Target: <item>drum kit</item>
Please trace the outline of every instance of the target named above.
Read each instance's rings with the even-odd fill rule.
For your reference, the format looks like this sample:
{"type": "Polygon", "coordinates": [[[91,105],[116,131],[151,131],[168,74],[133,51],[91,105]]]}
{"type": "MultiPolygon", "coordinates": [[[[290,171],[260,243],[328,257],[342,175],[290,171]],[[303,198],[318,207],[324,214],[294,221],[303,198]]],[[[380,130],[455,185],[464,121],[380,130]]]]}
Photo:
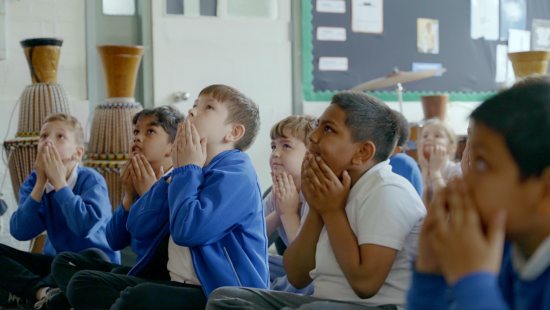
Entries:
{"type": "MultiPolygon", "coordinates": [[[[398,97],[400,112],[403,113],[402,105],[403,101],[402,93],[403,89],[402,84],[416,81],[432,77],[436,75],[448,71],[444,68],[435,70],[430,70],[415,72],[398,71],[395,67],[393,73],[387,76],[368,81],[349,89],[355,91],[369,91],[394,86],[398,97]]],[[[446,109],[449,98],[449,94],[439,94],[441,95],[422,96],[421,99],[424,112],[425,120],[437,117],[441,119],[445,119],[446,113],[446,109]]],[[[411,130],[411,134],[409,140],[404,148],[406,153],[418,161],[417,150],[417,145],[421,135],[423,124],[422,122],[419,123],[409,123],[411,130]]]]}

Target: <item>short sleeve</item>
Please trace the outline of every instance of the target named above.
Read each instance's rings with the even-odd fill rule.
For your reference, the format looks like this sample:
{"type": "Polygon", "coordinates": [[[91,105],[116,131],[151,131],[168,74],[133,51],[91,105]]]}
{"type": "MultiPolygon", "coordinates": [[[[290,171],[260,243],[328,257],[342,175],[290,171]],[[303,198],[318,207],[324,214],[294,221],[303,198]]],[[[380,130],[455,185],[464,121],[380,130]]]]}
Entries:
{"type": "Polygon", "coordinates": [[[407,237],[422,220],[426,212],[416,193],[412,193],[405,188],[397,185],[384,185],[374,191],[358,208],[356,212],[357,235],[359,244],[374,244],[392,248],[399,251],[403,248],[407,237]]]}
{"type": "Polygon", "coordinates": [[[462,176],[462,172],[460,163],[449,162],[449,164],[445,167],[445,171],[442,171],[442,175],[446,182],[447,182],[453,179],[453,178],[460,177],[462,176]]]}
{"type": "Polygon", "coordinates": [[[275,209],[272,198],[272,192],[269,192],[269,193],[263,200],[264,213],[264,217],[266,217],[270,214],[275,211],[275,209]]]}

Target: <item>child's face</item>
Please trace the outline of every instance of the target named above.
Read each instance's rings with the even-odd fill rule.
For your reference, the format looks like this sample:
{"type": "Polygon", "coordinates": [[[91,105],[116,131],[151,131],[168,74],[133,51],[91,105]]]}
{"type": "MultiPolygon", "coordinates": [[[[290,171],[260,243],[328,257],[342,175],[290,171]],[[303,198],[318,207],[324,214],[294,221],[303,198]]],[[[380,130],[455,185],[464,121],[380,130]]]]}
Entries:
{"type": "Polygon", "coordinates": [[[232,128],[231,124],[226,124],[227,117],[229,116],[229,112],[227,105],[216,100],[210,95],[201,95],[195,102],[193,108],[188,111],[188,116],[187,118],[196,128],[200,137],[202,138],[206,137],[209,145],[213,143],[221,143],[232,128]]]}
{"type": "Polygon", "coordinates": [[[324,112],[320,118],[318,127],[310,136],[310,145],[309,152],[315,156],[320,156],[336,176],[340,176],[344,170],[348,170],[351,166],[352,157],[357,153],[357,143],[352,142],[350,131],[345,123],[346,119],[346,112],[335,104],[331,104],[324,112]]]}
{"type": "Polygon", "coordinates": [[[285,172],[293,177],[295,181],[300,179],[301,173],[301,165],[307,149],[306,145],[300,140],[293,137],[285,130],[284,134],[287,138],[281,137],[272,140],[271,145],[272,152],[269,161],[271,169],[274,175],[279,175],[285,172]]]}
{"type": "Polygon", "coordinates": [[[83,148],[76,143],[74,130],[66,123],[62,121],[54,121],[45,123],[42,127],[39,144],[39,148],[42,148],[47,142],[51,142],[56,148],[60,156],[61,160],[67,160],[71,159],[75,160],[79,160],[83,153],[83,148]]]}
{"type": "Polygon", "coordinates": [[[449,155],[452,153],[451,142],[445,130],[441,125],[437,124],[430,124],[423,128],[422,133],[422,140],[421,140],[423,147],[424,156],[428,159],[430,158],[430,152],[433,147],[438,145],[442,146],[446,148],[449,155]]]}
{"type": "Polygon", "coordinates": [[[133,143],[131,149],[133,155],[144,155],[149,163],[153,164],[161,161],[170,156],[172,145],[169,141],[169,135],[162,126],[153,124],[158,120],[155,116],[145,116],[138,120],[133,129],[133,143]]]}
{"type": "Polygon", "coordinates": [[[507,147],[501,134],[482,124],[474,124],[470,140],[471,156],[471,168],[464,176],[464,180],[468,184],[480,213],[481,219],[484,225],[488,224],[498,211],[503,209],[507,211],[507,234],[510,239],[518,235],[522,235],[529,230],[533,223],[532,219],[537,215],[534,209],[538,196],[536,192],[538,182],[535,177],[525,180],[520,180],[520,170],[507,147]]]}

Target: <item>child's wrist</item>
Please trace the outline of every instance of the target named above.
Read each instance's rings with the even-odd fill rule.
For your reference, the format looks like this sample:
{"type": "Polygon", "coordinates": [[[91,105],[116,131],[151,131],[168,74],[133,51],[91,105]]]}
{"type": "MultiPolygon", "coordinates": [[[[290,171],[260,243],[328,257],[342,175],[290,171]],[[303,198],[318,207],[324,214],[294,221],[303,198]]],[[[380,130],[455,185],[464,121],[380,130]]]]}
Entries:
{"type": "Polygon", "coordinates": [[[442,178],[441,170],[438,170],[430,172],[430,176],[431,180],[433,180],[438,178],[442,178]]]}

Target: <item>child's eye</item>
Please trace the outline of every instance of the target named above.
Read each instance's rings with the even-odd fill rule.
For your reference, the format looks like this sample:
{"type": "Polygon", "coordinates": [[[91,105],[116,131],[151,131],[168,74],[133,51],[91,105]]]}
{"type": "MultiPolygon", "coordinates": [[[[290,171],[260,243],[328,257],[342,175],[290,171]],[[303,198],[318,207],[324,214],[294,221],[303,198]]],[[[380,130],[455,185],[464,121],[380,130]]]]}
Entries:
{"type": "Polygon", "coordinates": [[[46,134],[42,134],[41,137],[43,139],[45,139],[49,136],[46,134]]]}
{"type": "Polygon", "coordinates": [[[150,134],[156,132],[152,129],[149,129],[148,132],[150,134]]]}
{"type": "Polygon", "coordinates": [[[333,132],[333,131],[329,126],[325,126],[325,127],[324,131],[327,132],[333,132]]]}
{"type": "Polygon", "coordinates": [[[65,136],[63,135],[58,135],[58,138],[63,139],[65,139],[65,136]]]}
{"type": "Polygon", "coordinates": [[[292,147],[288,144],[284,144],[284,148],[290,148],[292,147]]]}
{"type": "Polygon", "coordinates": [[[483,172],[487,171],[488,167],[487,163],[483,160],[481,159],[477,159],[475,162],[475,169],[479,172],[483,172]]]}
{"type": "Polygon", "coordinates": [[[211,105],[207,105],[206,109],[213,109],[211,105]]]}
{"type": "Polygon", "coordinates": [[[134,130],[133,133],[135,135],[139,134],[139,131],[138,130],[134,130]]]}
{"type": "Polygon", "coordinates": [[[276,146],[275,145],[271,145],[271,149],[274,150],[276,149],[276,146]]]}

